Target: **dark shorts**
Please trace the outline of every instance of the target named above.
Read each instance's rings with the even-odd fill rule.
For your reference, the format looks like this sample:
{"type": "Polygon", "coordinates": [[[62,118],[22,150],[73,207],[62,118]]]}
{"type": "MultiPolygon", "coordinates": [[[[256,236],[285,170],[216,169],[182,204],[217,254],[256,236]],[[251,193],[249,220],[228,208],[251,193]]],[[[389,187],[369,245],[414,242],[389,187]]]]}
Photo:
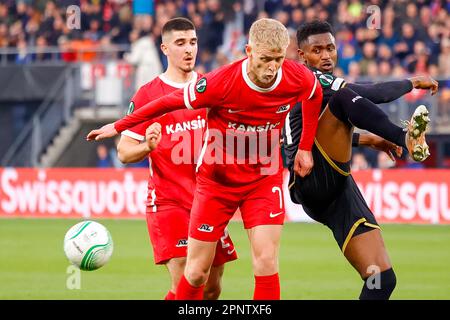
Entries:
{"type": "Polygon", "coordinates": [[[301,204],[306,213],[313,219],[327,226],[332,230],[334,237],[343,253],[349,241],[352,237],[374,229],[375,228],[380,228],[373,214],[364,199],[357,185],[350,173],[350,163],[341,163],[331,160],[322,149],[316,140],[312,150],[314,162],[314,166],[311,173],[303,179],[294,173],[291,167],[290,172],[289,190],[291,199],[294,203],[301,204]]]}

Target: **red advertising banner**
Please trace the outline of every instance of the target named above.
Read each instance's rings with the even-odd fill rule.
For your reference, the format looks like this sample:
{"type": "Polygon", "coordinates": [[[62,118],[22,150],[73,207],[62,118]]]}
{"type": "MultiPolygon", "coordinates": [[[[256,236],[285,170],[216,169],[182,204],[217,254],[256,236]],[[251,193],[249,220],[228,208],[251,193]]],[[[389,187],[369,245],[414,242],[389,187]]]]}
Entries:
{"type": "Polygon", "coordinates": [[[148,169],[123,170],[117,169],[78,168],[74,169],[25,169],[5,168],[0,170],[0,216],[30,217],[95,218],[128,218],[145,217],[145,205],[147,194],[148,169]]]}
{"type": "MultiPolygon", "coordinates": [[[[0,217],[69,218],[144,218],[147,193],[147,181],[149,173],[147,169],[100,169],[94,168],[38,169],[1,168],[0,173],[0,217]]],[[[353,173],[363,195],[380,223],[405,223],[450,224],[449,190],[450,180],[450,170],[374,170],[360,171],[353,173]]],[[[288,221],[310,221],[303,211],[301,207],[290,202],[285,181],[284,195],[288,221]]],[[[288,176],[285,171],[285,180],[288,176]]]]}
{"type": "Polygon", "coordinates": [[[374,213],[378,221],[384,223],[394,222],[399,223],[421,223],[444,224],[450,223],[449,186],[450,188],[450,170],[440,169],[429,169],[413,170],[399,169],[397,170],[371,170],[354,172],[353,175],[367,203],[374,213]]]}

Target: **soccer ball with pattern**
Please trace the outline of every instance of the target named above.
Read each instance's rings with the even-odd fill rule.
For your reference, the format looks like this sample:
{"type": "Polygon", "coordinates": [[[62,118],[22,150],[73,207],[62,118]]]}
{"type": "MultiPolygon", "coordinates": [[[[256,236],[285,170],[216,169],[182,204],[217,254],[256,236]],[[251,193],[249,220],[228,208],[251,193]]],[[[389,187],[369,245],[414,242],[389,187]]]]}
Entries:
{"type": "Polygon", "coordinates": [[[93,221],[83,221],[71,227],[67,232],[64,239],[64,249],[66,256],[72,264],[76,265],[82,270],[95,270],[106,264],[110,259],[113,252],[113,242],[109,231],[100,223],[93,221]]]}

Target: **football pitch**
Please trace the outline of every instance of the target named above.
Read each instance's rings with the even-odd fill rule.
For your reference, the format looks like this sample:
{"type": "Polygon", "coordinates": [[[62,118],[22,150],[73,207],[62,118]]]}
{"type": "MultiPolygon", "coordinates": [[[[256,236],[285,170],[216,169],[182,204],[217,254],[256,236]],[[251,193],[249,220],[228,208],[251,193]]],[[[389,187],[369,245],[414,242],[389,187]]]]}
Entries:
{"type": "MultiPolygon", "coordinates": [[[[99,270],[80,272],[79,289],[68,289],[75,275],[63,252],[63,239],[67,230],[80,220],[42,219],[0,219],[0,299],[163,299],[169,287],[169,278],[164,266],[154,266],[145,220],[97,220],[110,230],[114,243],[114,253],[108,264],[99,270]]],[[[362,281],[340,252],[328,229],[319,224],[297,223],[287,223],[283,232],[280,255],[280,275],[282,299],[357,299],[362,285],[362,281]]],[[[391,299],[450,299],[450,226],[386,225],[382,225],[384,239],[397,275],[397,287],[391,299]]],[[[253,278],[248,240],[241,223],[233,221],[228,228],[238,252],[239,259],[226,265],[221,299],[251,299],[253,291],[253,278]]]]}

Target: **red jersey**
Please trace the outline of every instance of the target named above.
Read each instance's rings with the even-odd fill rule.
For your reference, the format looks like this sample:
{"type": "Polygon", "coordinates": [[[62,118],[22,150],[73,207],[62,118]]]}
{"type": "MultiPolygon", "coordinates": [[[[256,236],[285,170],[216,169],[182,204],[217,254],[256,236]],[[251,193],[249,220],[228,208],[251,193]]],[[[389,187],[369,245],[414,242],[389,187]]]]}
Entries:
{"type": "Polygon", "coordinates": [[[119,132],[132,125],[159,114],[185,106],[189,109],[209,108],[206,138],[201,152],[198,169],[201,176],[228,186],[248,184],[257,181],[264,177],[263,167],[270,168],[268,172],[277,173],[282,165],[280,160],[279,141],[284,121],[291,108],[298,102],[302,102],[303,118],[303,130],[299,148],[311,151],[319,116],[322,98],[321,88],[312,72],[304,66],[294,61],[286,60],[278,71],[274,84],[269,88],[259,88],[249,78],[247,72],[248,59],[244,59],[218,69],[201,78],[196,84],[191,83],[182,90],[178,90],[169,95],[151,103],[137,112],[115,123],[115,128],[119,132]],[[245,143],[244,151],[238,141],[243,135],[245,143]],[[266,160],[277,161],[275,167],[266,160]]]}
{"type": "MultiPolygon", "coordinates": [[[[152,123],[157,122],[161,123],[161,140],[156,149],[149,154],[150,174],[148,189],[148,205],[153,206],[153,211],[156,211],[156,207],[164,205],[174,205],[183,207],[190,210],[192,203],[195,186],[195,164],[198,157],[206,124],[206,109],[193,111],[185,109],[175,111],[139,124],[121,133],[140,141],[145,140],[145,133],[148,126],[152,123]]],[[[162,96],[167,95],[179,88],[183,88],[186,84],[173,82],[161,75],[139,89],[131,100],[129,114],[134,113],[148,103],[162,96]]],[[[198,78],[195,72],[191,81],[195,84],[198,78]]]]}

